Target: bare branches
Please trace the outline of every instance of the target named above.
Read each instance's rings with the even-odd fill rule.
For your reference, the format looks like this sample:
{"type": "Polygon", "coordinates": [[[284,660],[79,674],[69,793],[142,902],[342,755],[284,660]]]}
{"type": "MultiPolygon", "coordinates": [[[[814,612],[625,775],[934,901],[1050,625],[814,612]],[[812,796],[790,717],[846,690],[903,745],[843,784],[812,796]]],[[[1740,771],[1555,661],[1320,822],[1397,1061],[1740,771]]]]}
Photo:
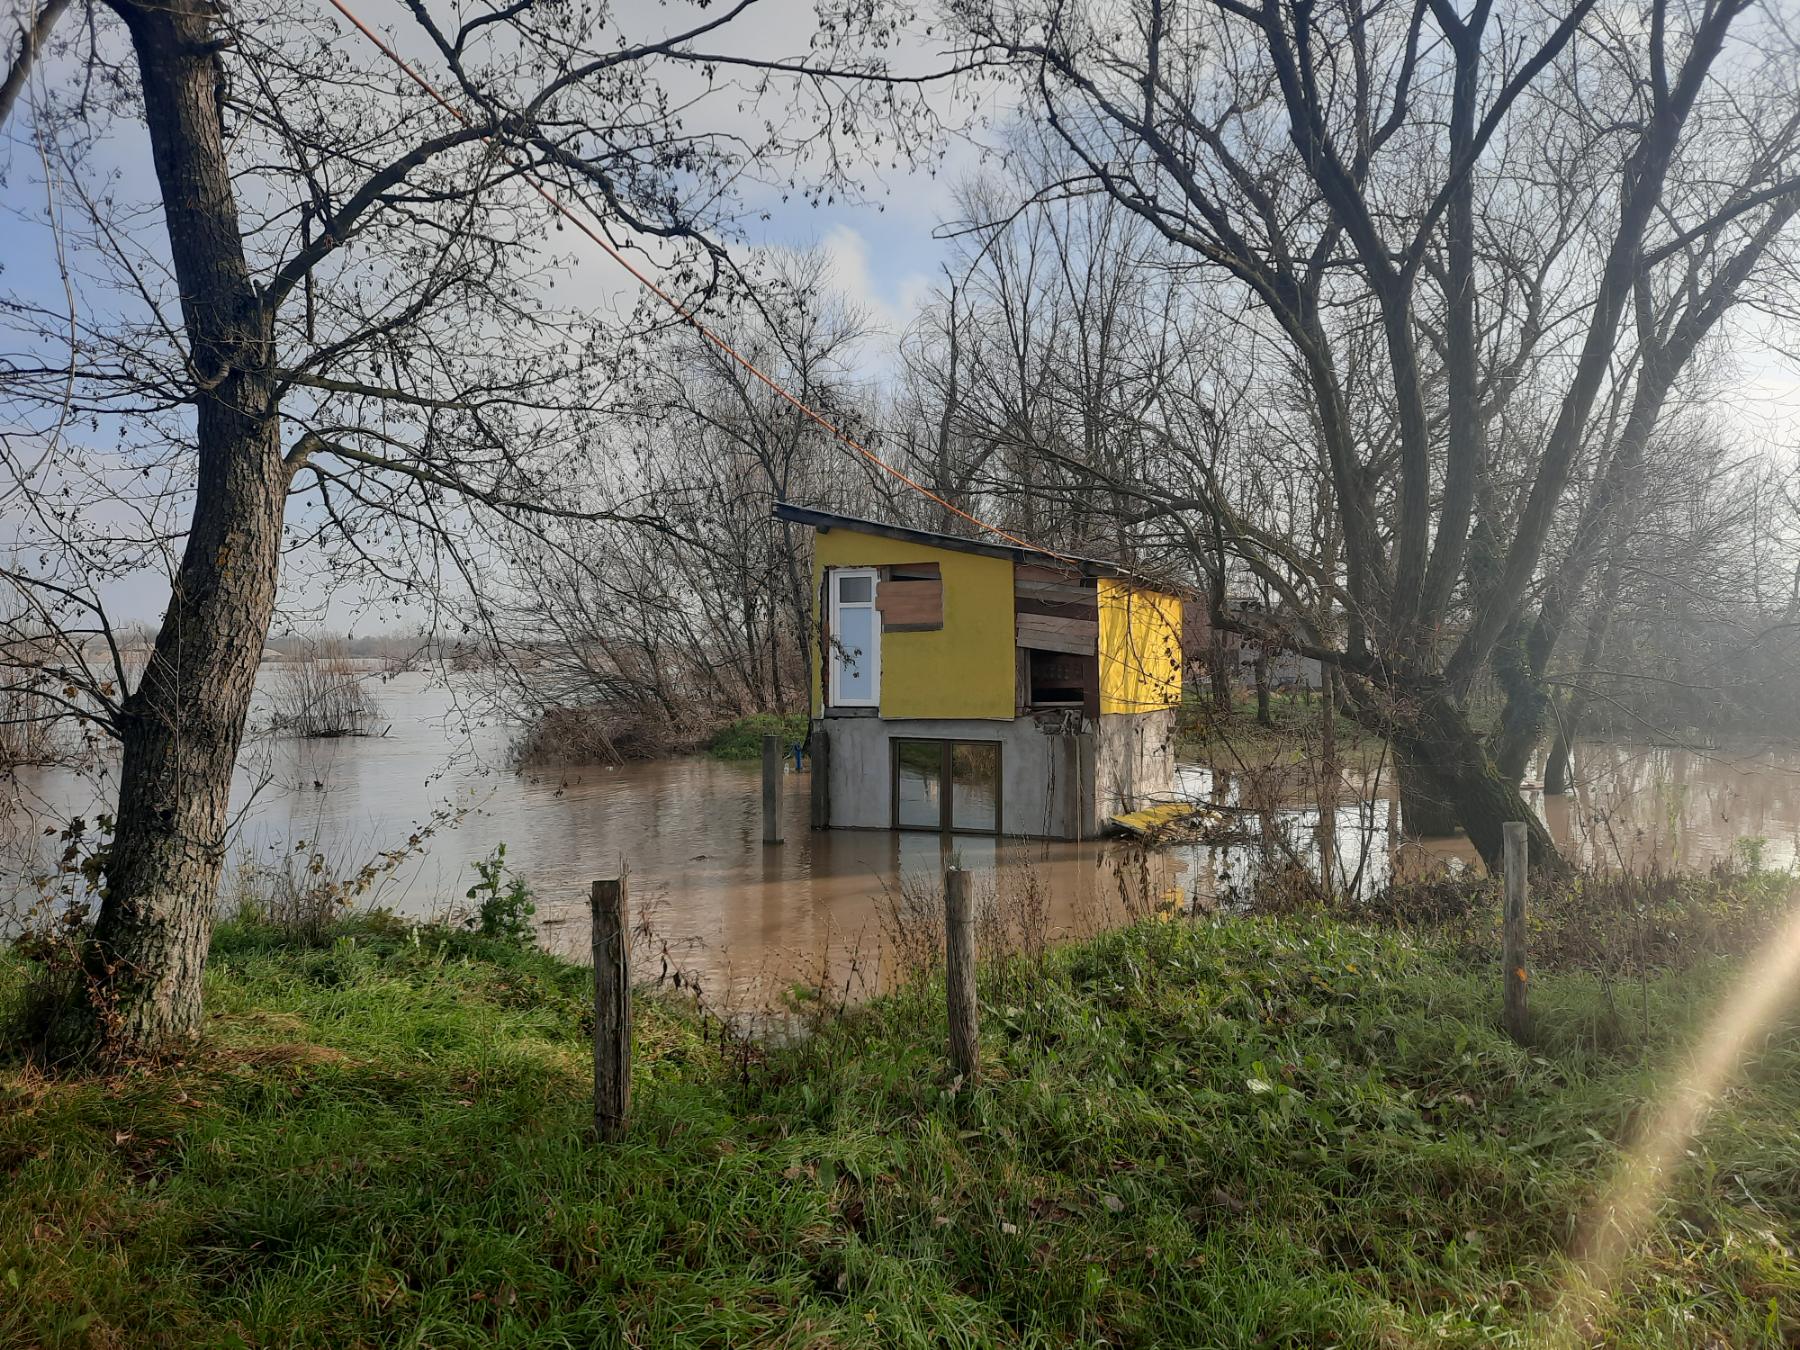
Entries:
{"type": "Polygon", "coordinates": [[[43,0],[33,17],[20,19],[16,51],[4,78],[0,80],[0,128],[4,128],[13,109],[24,89],[36,59],[48,41],[59,18],[68,5],[69,0],[43,0]]]}

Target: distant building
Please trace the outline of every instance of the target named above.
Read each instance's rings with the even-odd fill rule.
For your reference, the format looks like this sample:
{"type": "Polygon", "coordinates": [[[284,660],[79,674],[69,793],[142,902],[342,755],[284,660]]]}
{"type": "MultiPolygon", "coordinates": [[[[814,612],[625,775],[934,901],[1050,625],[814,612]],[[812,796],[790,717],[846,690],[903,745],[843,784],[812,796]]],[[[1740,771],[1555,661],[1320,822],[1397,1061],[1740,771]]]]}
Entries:
{"type": "MultiPolygon", "coordinates": [[[[1278,689],[1297,688],[1317,690],[1323,687],[1321,662],[1270,641],[1268,648],[1268,669],[1271,686],[1278,689]]],[[[1254,685],[1255,666],[1264,644],[1230,629],[1219,636],[1225,667],[1237,684],[1254,685]]],[[[1184,640],[1189,668],[1208,667],[1215,658],[1212,644],[1214,637],[1206,605],[1189,605],[1184,640]]],[[[1225,601],[1228,613],[1267,620],[1270,616],[1263,600],[1247,596],[1231,596],[1225,601]]],[[[1288,631],[1282,611],[1272,615],[1278,631],[1288,631]]]]}
{"type": "MultiPolygon", "coordinates": [[[[1290,688],[1321,689],[1323,684],[1322,668],[1318,659],[1301,655],[1291,650],[1271,647],[1268,654],[1268,676],[1271,687],[1278,689],[1290,688]]],[[[1255,679],[1254,669],[1257,656],[1256,643],[1244,643],[1237,652],[1239,677],[1245,684],[1253,684],[1255,679]]]]}
{"type": "Polygon", "coordinates": [[[1181,693],[1182,602],[1111,563],[1088,559],[1059,560],[1034,551],[780,504],[776,517],[815,528],[816,632],[812,735],[815,827],[932,830],[1062,838],[1092,838],[1108,817],[1167,796],[1174,790],[1173,730],[1181,693]]]}

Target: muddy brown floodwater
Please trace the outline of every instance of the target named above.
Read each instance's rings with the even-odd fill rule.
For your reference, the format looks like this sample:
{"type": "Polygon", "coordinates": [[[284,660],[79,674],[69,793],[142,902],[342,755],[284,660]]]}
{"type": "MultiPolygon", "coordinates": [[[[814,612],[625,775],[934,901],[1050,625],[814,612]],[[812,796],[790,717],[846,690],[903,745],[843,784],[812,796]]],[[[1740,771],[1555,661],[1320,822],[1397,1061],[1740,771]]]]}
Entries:
{"type": "MultiPolygon", "coordinates": [[[[655,975],[665,959],[717,995],[756,999],[791,983],[828,979],[862,995],[892,975],[894,948],[912,939],[908,915],[927,911],[943,867],[957,860],[1012,913],[1033,912],[1033,935],[1052,939],[1113,922],[1147,903],[1239,903],[1250,889],[1256,853],[1251,847],[1186,845],[1144,853],[1116,845],[1009,841],[919,833],[809,831],[807,774],[786,774],[786,843],[762,846],[758,766],[695,757],[615,768],[588,766],[514,776],[504,765],[515,728],[474,716],[456,684],[408,673],[370,681],[386,736],[318,742],[262,737],[248,746],[238,778],[235,871],[320,851],[344,875],[440,815],[449,816],[364,902],[424,917],[463,903],[477,863],[499,846],[535,893],[544,942],[576,956],[587,948],[586,894],[591,878],[629,870],[634,914],[648,929],[638,968],[655,975]]],[[[1578,748],[1576,794],[1532,802],[1570,853],[1595,864],[1702,866],[1755,838],[1765,864],[1788,868],[1800,861],[1800,757],[1791,752],[1695,751],[1594,742],[1578,748]]],[[[43,831],[95,811],[112,784],[61,769],[20,773],[0,803],[0,890],[17,910],[35,894],[28,878],[51,845],[43,831]]],[[[1369,890],[1396,869],[1470,864],[1474,855],[1464,839],[1402,841],[1395,835],[1390,784],[1375,778],[1334,811],[1338,879],[1369,890]]],[[[1244,815],[1246,829],[1278,829],[1295,859],[1317,868],[1319,811],[1287,785],[1265,816],[1244,815]]],[[[1195,765],[1182,769],[1183,792],[1230,806],[1246,805],[1244,780],[1195,765]]]]}

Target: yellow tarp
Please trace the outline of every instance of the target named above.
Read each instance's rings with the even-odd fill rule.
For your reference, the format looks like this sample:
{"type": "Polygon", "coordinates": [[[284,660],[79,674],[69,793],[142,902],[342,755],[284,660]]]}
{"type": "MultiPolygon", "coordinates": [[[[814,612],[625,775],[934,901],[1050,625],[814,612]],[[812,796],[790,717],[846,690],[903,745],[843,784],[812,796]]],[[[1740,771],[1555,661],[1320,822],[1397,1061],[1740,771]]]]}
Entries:
{"type": "Polygon", "coordinates": [[[1181,649],[1182,603],[1177,597],[1138,587],[1127,581],[1103,577],[1098,582],[1100,713],[1138,713],[1178,707],[1181,700],[1182,653],[1181,649]]]}

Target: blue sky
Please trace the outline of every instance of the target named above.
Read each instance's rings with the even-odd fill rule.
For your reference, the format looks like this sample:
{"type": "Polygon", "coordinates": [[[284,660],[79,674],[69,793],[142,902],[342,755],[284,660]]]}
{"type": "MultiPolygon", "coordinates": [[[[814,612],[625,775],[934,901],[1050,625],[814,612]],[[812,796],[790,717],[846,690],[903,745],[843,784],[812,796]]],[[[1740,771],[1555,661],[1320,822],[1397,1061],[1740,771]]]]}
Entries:
{"type": "MultiPolygon", "coordinates": [[[[748,246],[819,247],[831,258],[838,287],[888,336],[897,336],[946,252],[932,234],[938,212],[948,208],[952,178],[977,162],[977,152],[964,143],[951,148],[938,175],[889,171],[864,177],[865,200],[812,208],[801,202],[751,198],[738,225],[748,246]]],[[[0,291],[60,312],[65,306],[53,231],[48,227],[45,175],[29,106],[21,105],[5,132],[0,154],[4,199],[0,213],[0,291]]],[[[84,179],[92,192],[103,186],[121,201],[155,202],[156,187],[143,128],[131,119],[117,120],[86,162],[84,179]]],[[[578,260],[558,288],[558,299],[603,309],[629,305],[636,300],[636,284],[600,251],[577,237],[570,246],[578,260]]],[[[759,38],[733,41],[734,49],[792,47],[812,26],[811,0],[760,0],[759,38]]],[[[166,574],[156,569],[104,589],[117,621],[155,619],[166,596],[166,574]]],[[[696,4],[628,0],[621,15],[633,37],[686,26],[704,13],[696,4]]],[[[378,27],[393,22],[403,31],[412,24],[395,0],[359,0],[358,11],[378,27]]],[[[283,602],[302,615],[318,603],[321,593],[302,581],[288,588],[283,602]]],[[[79,285],[77,302],[88,317],[115,300],[104,289],[79,285]]],[[[160,260],[167,256],[160,221],[148,219],[137,240],[160,260]]],[[[53,87],[69,74],[51,63],[37,72],[41,87],[53,87]]],[[[876,366],[884,363],[885,341],[877,337],[864,357],[876,366]]],[[[403,45],[429,76],[434,73],[430,54],[403,45]]],[[[83,432],[91,443],[110,444],[112,428],[83,432]]],[[[352,617],[340,606],[327,623],[340,624],[352,617]]],[[[70,249],[70,264],[81,270],[79,247],[70,249]]],[[[17,535],[0,519],[0,540],[17,535]]],[[[0,408],[0,418],[11,419],[15,409],[0,408]]]]}

